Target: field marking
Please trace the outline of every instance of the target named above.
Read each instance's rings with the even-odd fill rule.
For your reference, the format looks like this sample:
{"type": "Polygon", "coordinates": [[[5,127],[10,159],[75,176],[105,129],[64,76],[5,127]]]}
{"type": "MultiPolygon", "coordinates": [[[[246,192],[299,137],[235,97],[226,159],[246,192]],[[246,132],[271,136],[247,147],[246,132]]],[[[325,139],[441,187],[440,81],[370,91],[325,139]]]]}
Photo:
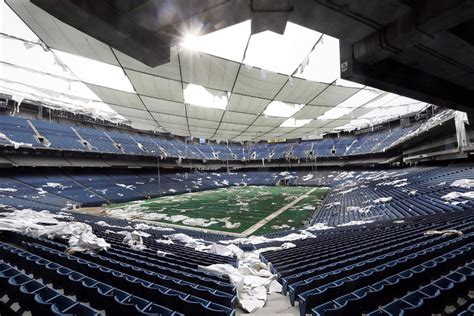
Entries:
{"type": "Polygon", "coordinates": [[[296,199],[261,220],[241,233],[244,236],[248,236],[250,235],[273,219],[281,214],[294,205],[299,202],[303,199],[309,197],[309,195],[313,192],[318,189],[318,187],[314,187],[314,188],[310,190],[296,199]]]}

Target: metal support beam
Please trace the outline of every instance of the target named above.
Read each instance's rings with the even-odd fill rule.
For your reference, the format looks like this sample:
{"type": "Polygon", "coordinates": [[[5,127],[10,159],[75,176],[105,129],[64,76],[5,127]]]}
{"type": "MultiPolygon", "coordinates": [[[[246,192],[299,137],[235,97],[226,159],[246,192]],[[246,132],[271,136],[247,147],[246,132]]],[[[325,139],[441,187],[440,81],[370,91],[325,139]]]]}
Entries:
{"type": "Polygon", "coordinates": [[[438,33],[470,20],[474,17],[474,1],[468,0],[458,0],[454,1],[419,1],[413,10],[361,40],[353,44],[353,50],[354,58],[362,62],[372,64],[400,53],[408,47],[422,42],[429,41],[438,33]]]}

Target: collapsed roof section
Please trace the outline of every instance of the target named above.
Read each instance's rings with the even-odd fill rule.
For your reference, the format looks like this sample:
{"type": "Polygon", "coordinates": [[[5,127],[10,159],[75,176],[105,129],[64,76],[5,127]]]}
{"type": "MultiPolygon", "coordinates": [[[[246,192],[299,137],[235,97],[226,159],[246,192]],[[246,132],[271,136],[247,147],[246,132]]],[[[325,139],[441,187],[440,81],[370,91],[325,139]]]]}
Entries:
{"type": "Polygon", "coordinates": [[[18,16],[9,17],[17,24],[22,24],[18,17],[32,30],[24,27],[26,35],[10,33],[13,24],[2,25],[2,33],[7,34],[3,40],[19,42],[25,56],[1,56],[1,66],[12,70],[1,73],[1,91],[30,99],[51,102],[74,111],[92,111],[112,119],[126,118],[134,128],[167,132],[177,135],[219,140],[254,141],[281,138],[304,138],[328,132],[342,126],[351,127],[358,126],[360,119],[369,118],[377,111],[379,121],[393,118],[411,111],[418,111],[425,107],[425,103],[393,95],[391,102],[380,102],[387,94],[379,90],[344,81],[339,76],[339,52],[337,39],[288,22],[282,36],[268,31],[251,36],[252,31],[248,20],[198,38],[192,38],[170,49],[169,62],[156,67],[151,67],[64,23],[29,1],[7,1],[8,7],[2,2],[2,14],[12,9],[18,16]],[[40,63],[31,63],[33,49],[49,54],[54,70],[38,68],[40,63]],[[374,103],[385,110],[374,109],[374,103]],[[51,78],[51,83],[42,78],[51,78]]]}

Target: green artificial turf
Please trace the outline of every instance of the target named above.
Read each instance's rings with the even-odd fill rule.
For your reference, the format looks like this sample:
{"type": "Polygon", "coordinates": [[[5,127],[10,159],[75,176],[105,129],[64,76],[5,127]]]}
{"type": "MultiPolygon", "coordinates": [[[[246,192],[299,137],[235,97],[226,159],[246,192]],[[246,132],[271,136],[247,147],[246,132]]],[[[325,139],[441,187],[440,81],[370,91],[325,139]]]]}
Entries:
{"type": "MultiPolygon", "coordinates": [[[[273,213],[302,195],[308,192],[313,188],[304,187],[246,186],[248,187],[232,187],[157,198],[139,202],[143,213],[157,213],[169,216],[178,215],[183,215],[193,218],[198,218],[216,220],[225,218],[232,223],[240,222],[240,227],[227,229],[222,221],[203,228],[215,230],[240,233],[244,231],[262,219],[273,213]]],[[[305,198],[281,214],[259,229],[255,234],[261,234],[289,228],[273,228],[270,226],[286,224],[291,227],[300,227],[303,223],[315,210],[310,207],[317,207],[320,201],[329,190],[322,188],[318,188],[305,198]]],[[[121,208],[126,207],[127,203],[110,205],[109,208],[121,208]]],[[[161,219],[156,222],[173,223],[169,220],[161,219]]],[[[172,224],[187,226],[180,221],[172,224]]],[[[133,204],[137,206],[137,202],[131,202],[127,205],[133,204]]],[[[141,219],[140,216],[134,218],[141,219]]]]}

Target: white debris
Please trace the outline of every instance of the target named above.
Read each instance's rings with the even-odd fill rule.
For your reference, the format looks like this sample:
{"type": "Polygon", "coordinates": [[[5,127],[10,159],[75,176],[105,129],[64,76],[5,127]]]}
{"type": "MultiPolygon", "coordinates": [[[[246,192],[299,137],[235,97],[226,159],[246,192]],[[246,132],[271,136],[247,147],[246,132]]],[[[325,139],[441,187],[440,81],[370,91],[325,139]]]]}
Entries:
{"type": "Polygon", "coordinates": [[[177,191],[176,190],[171,188],[172,189],[167,190],[172,193],[176,193],[177,191]]]}
{"type": "Polygon", "coordinates": [[[388,202],[392,200],[392,197],[383,197],[373,200],[373,203],[384,203],[388,202]]]}
{"type": "Polygon", "coordinates": [[[240,244],[255,245],[263,243],[272,242],[285,242],[297,240],[301,240],[309,238],[315,238],[316,236],[310,232],[305,230],[302,230],[297,233],[292,233],[282,237],[273,238],[269,238],[262,236],[257,236],[253,235],[249,237],[243,238],[238,238],[231,240],[222,240],[218,242],[225,244],[240,244]]]}
{"type": "Polygon", "coordinates": [[[362,208],[361,207],[355,206],[347,206],[346,209],[347,212],[353,212],[358,211],[362,208]]]}
{"type": "Polygon", "coordinates": [[[168,239],[159,239],[154,241],[158,242],[156,243],[169,244],[173,244],[174,242],[172,240],[168,239]]]}
{"type": "Polygon", "coordinates": [[[346,223],[337,225],[337,227],[351,226],[362,225],[375,222],[373,221],[375,220],[355,220],[346,223]]]}
{"type": "Polygon", "coordinates": [[[451,230],[447,229],[449,230],[430,230],[424,233],[424,235],[443,235],[443,237],[454,236],[462,236],[463,234],[463,232],[458,230],[451,230]]]}
{"type": "Polygon", "coordinates": [[[353,191],[357,189],[357,187],[355,187],[342,191],[340,191],[339,194],[344,195],[353,191]]]}
{"type": "Polygon", "coordinates": [[[126,232],[125,236],[122,242],[124,245],[128,245],[130,247],[135,250],[139,250],[140,251],[146,249],[146,247],[143,243],[143,238],[141,237],[148,237],[151,235],[144,232],[132,231],[134,232],[126,232]]]}
{"type": "MultiPolygon", "coordinates": [[[[237,295],[238,301],[243,310],[250,313],[265,305],[267,298],[267,294],[281,292],[282,288],[281,284],[276,280],[277,276],[270,272],[270,267],[259,259],[258,252],[243,252],[239,248],[238,255],[239,262],[238,269],[229,264],[216,264],[208,266],[199,266],[199,269],[219,275],[228,275],[231,282],[237,289],[237,295]]],[[[275,248],[284,249],[294,247],[294,244],[288,244],[282,246],[286,248],[275,247],[275,248]]],[[[238,249],[235,245],[230,245],[226,248],[235,247],[238,249]]]]}
{"type": "Polygon", "coordinates": [[[171,253],[164,251],[158,250],[157,253],[158,256],[165,257],[167,255],[171,254],[171,253]]]}
{"type": "Polygon", "coordinates": [[[415,196],[417,191],[418,190],[412,190],[407,194],[410,196],[415,196]]]}
{"type": "Polygon", "coordinates": [[[160,226],[150,225],[143,223],[137,223],[133,228],[133,229],[138,230],[145,230],[149,229],[163,231],[175,231],[173,228],[160,226]]]}
{"type": "Polygon", "coordinates": [[[14,146],[14,149],[19,149],[20,147],[21,146],[30,147],[34,146],[30,143],[27,143],[12,141],[9,142],[14,146]]]}
{"type": "Polygon", "coordinates": [[[5,192],[16,192],[17,190],[18,189],[10,188],[0,188],[0,191],[5,192]]]}
{"type": "Polygon", "coordinates": [[[333,229],[334,227],[327,226],[327,223],[315,223],[314,225],[310,226],[305,229],[307,231],[313,231],[324,230],[333,229]]]}
{"type": "Polygon", "coordinates": [[[0,230],[11,231],[30,234],[37,237],[42,236],[49,238],[60,238],[67,239],[69,245],[68,252],[78,252],[94,250],[106,250],[111,246],[103,238],[99,238],[92,232],[92,228],[88,224],[77,222],[64,222],[57,220],[63,218],[67,218],[68,216],[58,214],[54,214],[47,211],[43,211],[39,212],[28,209],[22,210],[14,210],[10,212],[6,212],[0,213],[0,230]]]}
{"type": "Polygon", "coordinates": [[[452,187],[469,188],[473,188],[474,186],[474,180],[470,179],[460,179],[453,182],[452,182],[450,186],[452,187]]]}
{"type": "Polygon", "coordinates": [[[308,174],[302,177],[302,181],[306,181],[305,182],[310,180],[313,179],[314,175],[312,174],[308,174]]]}
{"type": "Polygon", "coordinates": [[[324,205],[326,208],[333,208],[331,207],[336,206],[341,205],[341,202],[340,201],[335,201],[337,202],[327,203],[324,205]]]}
{"type": "Polygon", "coordinates": [[[281,246],[267,247],[258,249],[255,251],[259,254],[263,252],[274,251],[282,250],[284,249],[288,249],[296,247],[296,245],[292,243],[287,242],[280,245],[281,246]]]}
{"type": "Polygon", "coordinates": [[[173,240],[181,242],[187,246],[192,248],[196,248],[197,246],[201,246],[205,245],[205,241],[202,239],[196,239],[182,233],[176,233],[178,234],[164,235],[162,236],[169,239],[167,240],[173,240]]]}
{"type": "Polygon", "coordinates": [[[201,218],[188,218],[184,220],[183,219],[182,223],[189,226],[193,226],[208,227],[215,224],[220,223],[217,221],[213,220],[209,220],[201,218]]]}
{"type": "Polygon", "coordinates": [[[126,226],[113,225],[106,223],[108,222],[103,221],[99,221],[95,223],[98,225],[104,227],[118,228],[123,229],[127,229],[131,230],[133,229],[130,225],[126,226]]]}
{"type": "Polygon", "coordinates": [[[233,223],[230,221],[230,217],[225,217],[223,218],[218,218],[217,220],[220,222],[224,223],[224,227],[228,229],[233,229],[241,227],[239,222],[233,223]]]}
{"type": "Polygon", "coordinates": [[[119,183],[115,184],[120,187],[122,187],[126,189],[133,190],[134,186],[132,185],[127,185],[119,183]]]}
{"type": "Polygon", "coordinates": [[[47,182],[46,185],[42,185],[42,187],[48,187],[55,188],[59,187],[60,188],[64,186],[60,183],[51,182],[47,182]]]}
{"type": "Polygon", "coordinates": [[[474,191],[469,191],[467,192],[451,192],[441,197],[442,199],[446,200],[450,200],[460,198],[474,199],[474,191]]]}
{"type": "Polygon", "coordinates": [[[39,195],[43,195],[49,192],[46,191],[42,188],[36,188],[36,190],[37,190],[39,195]]]}
{"type": "Polygon", "coordinates": [[[272,225],[271,228],[274,229],[283,229],[290,228],[290,226],[286,224],[281,224],[283,225],[272,225]]]}

